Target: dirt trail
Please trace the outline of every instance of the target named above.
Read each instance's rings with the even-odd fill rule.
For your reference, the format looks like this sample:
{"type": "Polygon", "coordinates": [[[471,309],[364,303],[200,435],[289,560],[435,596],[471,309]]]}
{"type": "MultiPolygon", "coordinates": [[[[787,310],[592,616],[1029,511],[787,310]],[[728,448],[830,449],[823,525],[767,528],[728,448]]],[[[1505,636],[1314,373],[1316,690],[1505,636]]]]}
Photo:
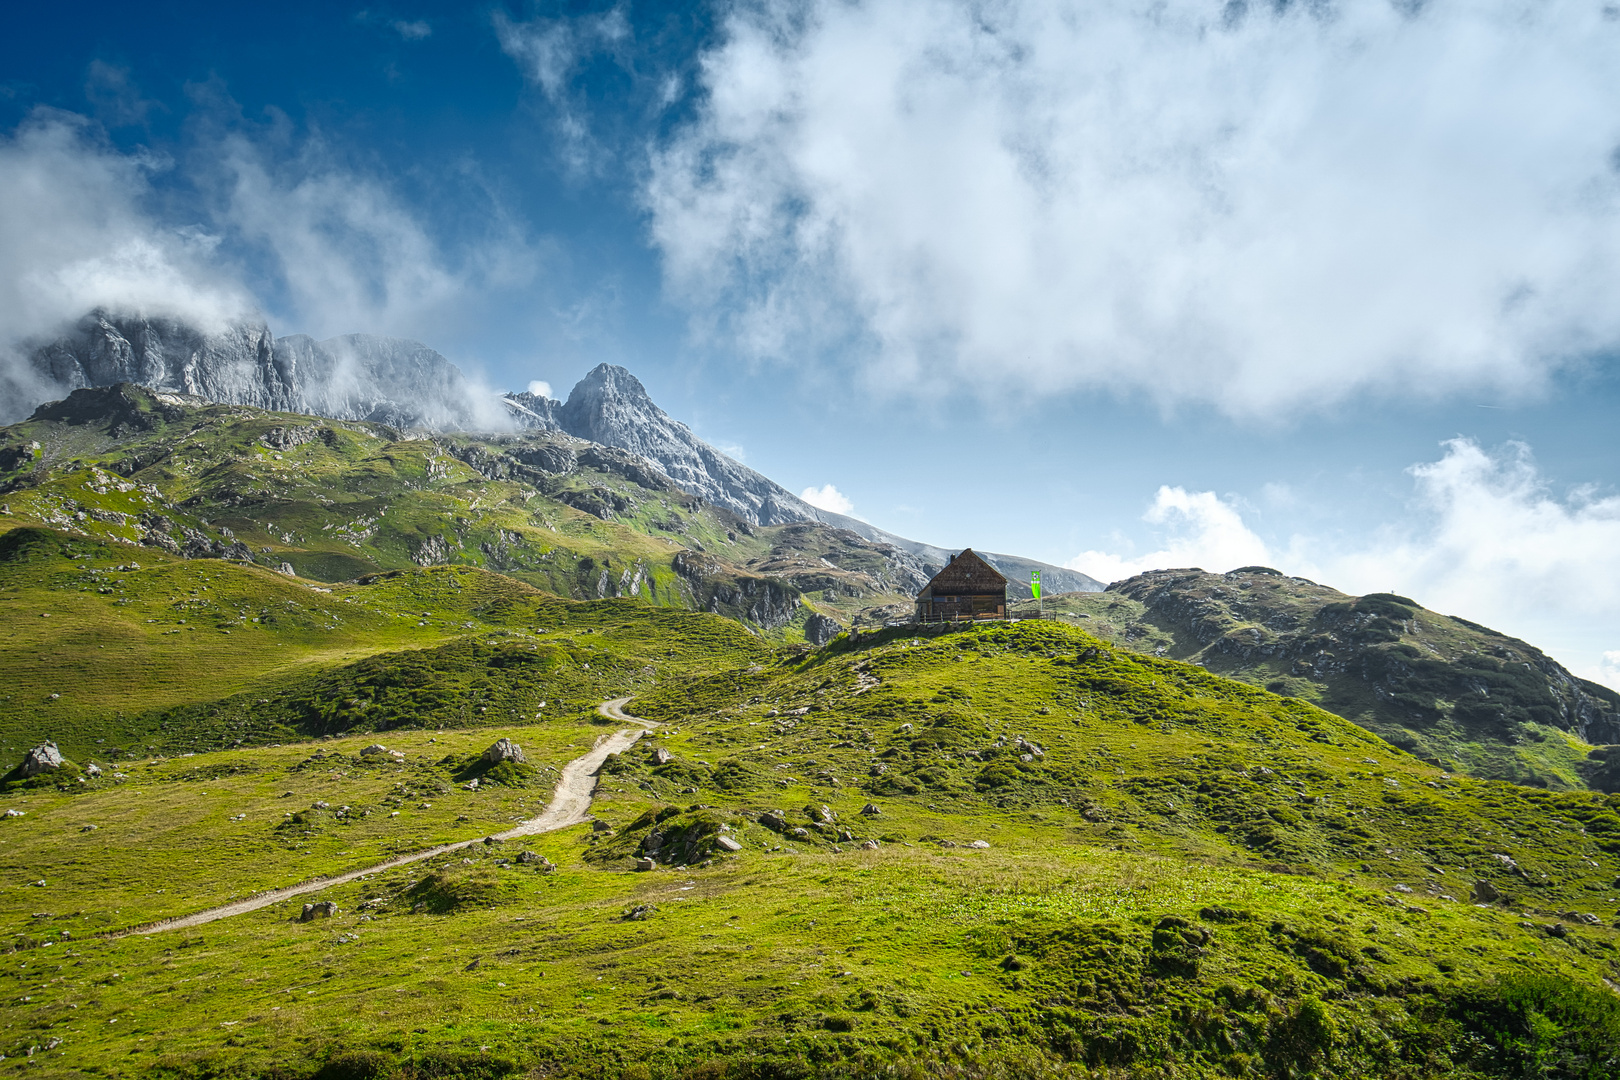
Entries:
{"type": "MultiPolygon", "coordinates": [[[[625,713],[623,707],[631,697],[622,697],[600,703],[597,711],[606,718],[638,725],[641,730],[621,730],[598,740],[590,751],[565,765],[552,797],[542,813],[510,829],[490,835],[502,840],[533,835],[573,826],[587,819],[600,768],[607,757],[626,749],[657,724],[625,713]]],[[[184,916],[180,916],[105,935],[111,938],[189,928],[262,908],[365,876],[449,853],[484,841],[481,836],[397,857],[359,869],[255,895],[239,901],[184,916]]]]}

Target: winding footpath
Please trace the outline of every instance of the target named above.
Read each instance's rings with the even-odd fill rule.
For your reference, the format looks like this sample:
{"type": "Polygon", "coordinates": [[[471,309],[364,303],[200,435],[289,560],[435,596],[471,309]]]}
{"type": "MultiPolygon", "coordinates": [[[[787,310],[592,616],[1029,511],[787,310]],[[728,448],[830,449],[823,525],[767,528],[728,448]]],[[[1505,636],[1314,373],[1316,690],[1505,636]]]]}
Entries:
{"type": "MultiPolygon", "coordinates": [[[[623,712],[629,696],[601,702],[596,711],[609,719],[638,726],[634,729],[625,729],[600,738],[590,751],[567,764],[545,809],[537,816],[503,832],[487,834],[499,840],[535,835],[568,827],[587,820],[599,770],[608,756],[625,750],[658,724],[623,712]]],[[[482,843],[486,836],[433,847],[334,876],[318,878],[293,886],[264,892],[245,899],[188,915],[145,924],[103,936],[110,938],[152,934],[170,930],[185,929],[256,910],[306,894],[482,843]]]]}

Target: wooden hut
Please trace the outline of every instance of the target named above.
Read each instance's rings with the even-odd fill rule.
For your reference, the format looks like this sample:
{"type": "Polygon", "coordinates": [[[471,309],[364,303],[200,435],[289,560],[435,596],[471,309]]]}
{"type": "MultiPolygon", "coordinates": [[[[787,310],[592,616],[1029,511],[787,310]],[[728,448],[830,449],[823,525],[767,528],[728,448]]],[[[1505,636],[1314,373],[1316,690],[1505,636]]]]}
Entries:
{"type": "Polygon", "coordinates": [[[969,548],[954,557],[919,593],[917,599],[917,617],[921,620],[961,618],[1005,618],[1007,613],[1007,579],[969,548]]]}

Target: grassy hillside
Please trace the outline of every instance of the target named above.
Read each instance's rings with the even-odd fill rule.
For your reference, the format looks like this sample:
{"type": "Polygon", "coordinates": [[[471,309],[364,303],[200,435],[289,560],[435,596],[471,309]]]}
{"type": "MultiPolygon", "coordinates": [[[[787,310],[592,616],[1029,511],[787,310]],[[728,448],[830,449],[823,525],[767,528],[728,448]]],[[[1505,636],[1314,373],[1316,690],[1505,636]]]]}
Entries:
{"type": "Polygon", "coordinates": [[[662,675],[764,654],[765,645],[736,621],[709,615],[688,616],[633,600],[569,602],[505,576],[466,566],[417,567],[324,586],[223,559],[186,559],[35,528],[17,528],[0,535],[0,751],[11,758],[42,739],[55,739],[70,756],[101,760],[264,743],[340,731],[439,726],[532,716],[546,700],[545,716],[586,710],[605,697],[634,692],[662,675]]]}
{"type": "MultiPolygon", "coordinates": [[[[135,764],[86,784],[8,789],[1,919],[18,949],[4,958],[0,1052],[36,1054],[17,1070],[41,1075],[790,1077],[813,1076],[1615,1076],[1620,1038],[1620,798],[1464,778],[1424,763],[1336,716],[1182,663],[1129,653],[1071,627],[1025,622],[935,635],[877,634],[824,648],[699,657],[643,688],[631,708],[666,726],[605,766],[596,811],[605,823],[477,849],[329,890],[340,915],[304,925],[289,904],[180,933],[106,938],[104,932],[338,868],[530,811],[544,780],[473,790],[457,779],[472,751],[508,730],[553,768],[595,731],[578,717],[390,733],[406,760],[368,765],[355,752],[371,736],[231,751],[135,764]],[[318,814],[285,824],[315,800],[349,807],[344,823],[318,814]],[[546,855],[555,872],[515,860],[522,849],[546,855]]],[[[323,700],[362,679],[337,674],[303,700],[323,700]]]]}
{"type": "Polygon", "coordinates": [[[910,596],[927,578],[919,561],[905,553],[820,524],[759,529],[684,492],[635,456],[555,433],[484,437],[406,433],[379,424],[342,422],[209,403],[125,386],[79,392],[0,432],[0,519],[193,558],[226,558],[326,583],[357,579],[382,570],[449,564],[493,569],[544,590],[579,600],[635,596],[657,605],[702,609],[736,618],[778,638],[802,639],[806,620],[819,611],[846,621],[860,607],[910,596]]]}
{"type": "Polygon", "coordinates": [[[1105,594],[1074,593],[1052,598],[1047,605],[1099,636],[1137,651],[1196,663],[1209,670],[1312,703],[1351,720],[1415,754],[1457,772],[1552,788],[1620,788],[1604,769],[1605,757],[1588,758],[1594,746],[1620,742],[1620,693],[1575,677],[1533,646],[1471,622],[1427,610],[1410,598],[1384,594],[1355,597],[1265,568],[1253,567],[1218,575],[1196,570],[1156,571],[1111,585],[1105,594]]]}

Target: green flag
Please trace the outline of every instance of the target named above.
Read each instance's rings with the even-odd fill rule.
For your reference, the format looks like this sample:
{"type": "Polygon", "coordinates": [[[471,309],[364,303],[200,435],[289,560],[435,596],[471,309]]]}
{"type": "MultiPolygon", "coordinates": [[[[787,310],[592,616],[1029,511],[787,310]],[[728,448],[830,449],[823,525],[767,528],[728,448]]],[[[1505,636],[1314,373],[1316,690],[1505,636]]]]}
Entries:
{"type": "Polygon", "coordinates": [[[1033,598],[1039,599],[1041,595],[1040,571],[1031,571],[1030,585],[1033,598]]]}

